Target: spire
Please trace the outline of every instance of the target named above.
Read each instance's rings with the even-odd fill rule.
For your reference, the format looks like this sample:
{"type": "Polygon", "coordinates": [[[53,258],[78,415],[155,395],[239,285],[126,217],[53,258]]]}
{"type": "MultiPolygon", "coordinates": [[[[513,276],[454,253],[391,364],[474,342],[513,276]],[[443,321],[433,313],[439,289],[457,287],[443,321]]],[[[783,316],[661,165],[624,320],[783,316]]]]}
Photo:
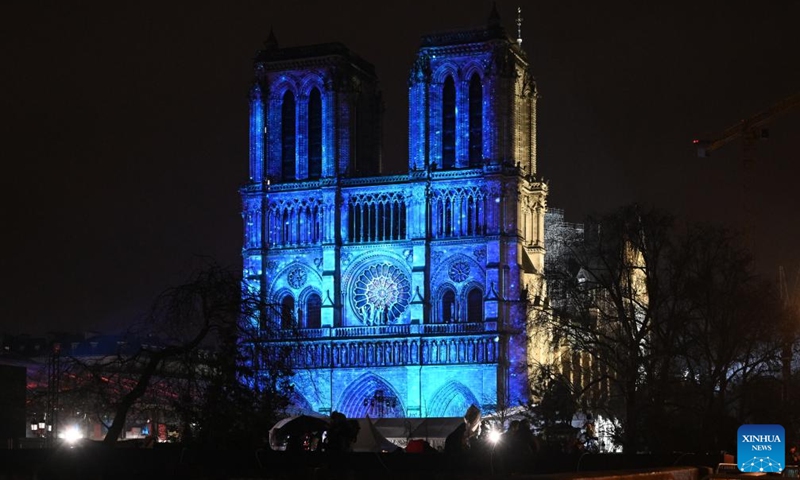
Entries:
{"type": "Polygon", "coordinates": [[[271,25],[268,38],[264,43],[266,49],[268,50],[272,49],[276,49],[279,47],[278,42],[273,29],[271,25]]]}
{"type": "Polygon", "coordinates": [[[489,27],[496,27],[501,26],[500,16],[497,7],[496,1],[492,1],[492,7],[487,23],[489,27]]]}
{"type": "Polygon", "coordinates": [[[516,21],[517,27],[517,43],[520,48],[522,45],[522,22],[523,20],[521,11],[521,7],[517,6],[517,17],[516,21]]]}

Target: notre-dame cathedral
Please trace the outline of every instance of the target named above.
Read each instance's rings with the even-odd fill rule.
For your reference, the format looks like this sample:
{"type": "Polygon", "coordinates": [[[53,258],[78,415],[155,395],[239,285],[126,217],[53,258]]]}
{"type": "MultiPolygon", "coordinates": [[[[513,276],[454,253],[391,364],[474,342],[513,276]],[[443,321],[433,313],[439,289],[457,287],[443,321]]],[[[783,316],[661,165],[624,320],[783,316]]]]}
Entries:
{"type": "Polygon", "coordinates": [[[280,49],[272,34],[255,59],[250,104],[249,182],[242,188],[244,231],[243,261],[245,280],[276,308],[275,325],[284,331],[280,341],[291,346],[295,408],[326,413],[337,410],[350,417],[460,417],[472,403],[489,412],[526,401],[528,394],[528,365],[542,355],[541,341],[526,327],[528,310],[544,296],[544,225],[547,189],[537,170],[536,139],[537,87],[520,40],[510,38],[494,10],[485,27],[424,36],[409,75],[409,145],[407,174],[380,175],[381,93],[373,67],[338,43],[280,49]]]}

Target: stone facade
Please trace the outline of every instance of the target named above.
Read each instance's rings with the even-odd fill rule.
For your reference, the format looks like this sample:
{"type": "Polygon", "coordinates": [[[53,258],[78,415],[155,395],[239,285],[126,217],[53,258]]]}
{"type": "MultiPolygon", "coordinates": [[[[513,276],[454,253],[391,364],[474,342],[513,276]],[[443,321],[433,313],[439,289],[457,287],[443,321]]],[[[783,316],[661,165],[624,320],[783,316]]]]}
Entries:
{"type": "Polygon", "coordinates": [[[527,309],[535,296],[544,297],[544,222],[547,188],[538,175],[536,152],[536,86],[523,51],[506,33],[494,14],[484,28],[424,36],[409,77],[409,154],[407,174],[380,176],[381,93],[372,66],[338,44],[279,49],[273,37],[255,59],[255,79],[250,96],[250,180],[242,189],[244,229],[243,263],[246,282],[276,308],[273,321],[286,333],[280,343],[292,346],[296,407],[327,413],[338,410],[350,417],[416,417],[461,416],[472,403],[487,411],[516,405],[527,399],[527,368],[533,351],[526,330],[527,309]]]}

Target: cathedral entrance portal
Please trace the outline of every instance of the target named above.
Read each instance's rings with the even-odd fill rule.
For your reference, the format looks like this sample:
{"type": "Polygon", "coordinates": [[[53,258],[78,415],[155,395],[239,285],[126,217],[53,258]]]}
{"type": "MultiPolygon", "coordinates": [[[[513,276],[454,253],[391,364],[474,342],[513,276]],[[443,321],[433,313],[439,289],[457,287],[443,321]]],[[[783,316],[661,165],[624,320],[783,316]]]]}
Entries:
{"type": "Polygon", "coordinates": [[[463,415],[471,405],[481,406],[475,396],[469,388],[459,382],[451,381],[437,391],[430,402],[428,415],[432,417],[459,417],[463,415]]]}
{"type": "Polygon", "coordinates": [[[395,417],[397,416],[397,410],[398,400],[396,396],[388,395],[381,389],[375,391],[372,395],[364,398],[362,403],[366,410],[366,414],[372,418],[395,417]]]}
{"type": "Polygon", "coordinates": [[[378,376],[371,374],[367,374],[348,387],[343,395],[339,410],[349,418],[363,418],[368,416],[372,418],[401,418],[405,416],[402,400],[395,390],[386,382],[378,376]]]}

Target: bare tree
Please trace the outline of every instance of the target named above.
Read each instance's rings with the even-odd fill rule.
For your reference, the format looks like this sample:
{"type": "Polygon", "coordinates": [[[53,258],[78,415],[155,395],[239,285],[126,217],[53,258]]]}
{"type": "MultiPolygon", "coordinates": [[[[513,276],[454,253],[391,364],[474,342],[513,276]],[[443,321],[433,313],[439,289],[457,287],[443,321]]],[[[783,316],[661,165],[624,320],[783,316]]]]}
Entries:
{"type": "Polygon", "coordinates": [[[564,248],[562,258],[548,274],[554,291],[560,294],[551,302],[552,311],[545,311],[534,320],[552,329],[555,338],[574,351],[588,353],[614,387],[612,392],[621,396],[622,442],[626,449],[637,449],[641,439],[636,427],[640,423],[639,415],[643,406],[640,397],[647,372],[660,368],[666,354],[662,344],[655,342],[660,337],[672,335],[667,320],[661,317],[667,302],[661,284],[670,248],[669,234],[673,222],[670,216],[655,210],[644,211],[637,206],[630,206],[588,222],[585,237],[571,240],[564,248]]]}
{"type": "Polygon", "coordinates": [[[685,383],[696,390],[695,402],[681,406],[696,410],[698,422],[706,433],[703,448],[717,447],[727,439],[735,439],[733,430],[742,420],[743,411],[735,412],[733,408],[739,399],[730,397],[750,380],[765,373],[777,373],[780,361],[780,339],[778,303],[771,286],[759,280],[751,268],[751,256],[741,245],[737,236],[723,229],[707,226],[697,226],[688,230],[679,248],[690,261],[686,266],[684,297],[689,307],[690,316],[681,332],[680,355],[676,359],[685,383]]]}
{"type": "Polygon", "coordinates": [[[129,414],[137,408],[158,407],[170,410],[181,423],[183,439],[188,440],[197,432],[203,441],[231,441],[233,437],[219,438],[218,433],[232,431],[240,438],[244,438],[243,429],[258,427],[253,418],[272,420],[279,414],[291,392],[287,379],[291,373],[285,352],[273,351],[268,354],[262,350],[263,341],[275,335],[273,307],[248,290],[237,273],[211,264],[192,276],[185,284],[167,289],[158,297],[144,322],[129,330],[127,346],[116,355],[86,360],[74,359],[75,370],[84,380],[81,392],[91,392],[97,411],[111,411],[111,419],[104,442],[113,445],[122,434],[129,414]],[[222,428],[212,428],[221,421],[229,422],[222,428]]]}
{"type": "Polygon", "coordinates": [[[542,309],[533,321],[552,330],[555,339],[568,350],[588,353],[601,376],[613,386],[606,406],[622,425],[620,440],[627,451],[672,449],[676,445],[666,432],[675,428],[677,418],[692,419],[713,430],[733,404],[725,398],[732,390],[732,380],[739,388],[752,376],[771,371],[776,359],[776,315],[771,314],[768,291],[758,282],[746,251],[737,245],[736,236],[719,228],[694,226],[679,230],[669,214],[632,205],[589,221],[584,237],[568,241],[560,260],[547,274],[553,297],[550,310],[542,309]],[[761,328],[756,333],[752,322],[757,319],[761,328]],[[702,405],[702,415],[697,413],[697,405],[702,405]]]}

